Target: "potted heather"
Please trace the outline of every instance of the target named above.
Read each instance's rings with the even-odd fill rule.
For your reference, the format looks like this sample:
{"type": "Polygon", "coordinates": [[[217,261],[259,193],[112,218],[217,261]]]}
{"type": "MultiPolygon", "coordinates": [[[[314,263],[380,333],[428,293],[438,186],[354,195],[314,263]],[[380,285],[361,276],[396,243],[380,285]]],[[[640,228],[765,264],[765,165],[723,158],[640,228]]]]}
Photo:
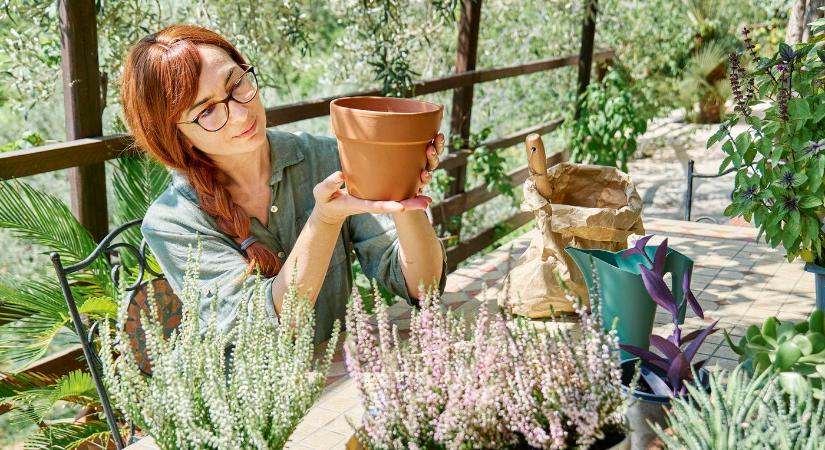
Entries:
{"type": "Polygon", "coordinates": [[[598,311],[598,298],[592,300],[596,313],[588,313],[580,303],[577,312],[582,316],[581,330],[574,333],[562,329],[554,331],[540,330],[530,325],[527,319],[481,311],[475,319],[467,319],[442,308],[437,295],[422,299],[420,310],[412,313],[409,340],[400,341],[398,330],[389,324],[385,305],[377,304],[377,321],[371,321],[360,296],[355,293],[346,322],[350,337],[345,349],[348,369],[358,389],[366,411],[349,445],[349,449],[369,448],[398,449],[418,448],[439,449],[630,449],[624,415],[627,399],[622,393],[616,332],[603,330],[598,311]]]}
{"type": "MultiPolygon", "coordinates": [[[[620,348],[638,358],[624,360],[621,364],[623,380],[626,392],[638,401],[628,412],[629,423],[633,429],[633,448],[642,448],[655,436],[650,424],[664,424],[665,412],[673,399],[687,395],[689,383],[694,383],[697,375],[701,384],[706,385],[707,372],[702,368],[706,360],[693,362],[701,345],[708,336],[716,331],[716,322],[705,328],[683,334],[681,313],[687,305],[699,318],[704,319],[704,313],[690,288],[691,271],[686,272],[681,287],[681,295],[675,295],[665,282],[664,257],[668,249],[668,243],[666,238],[657,248],[653,259],[649,261],[650,268],[643,263],[639,265],[642,280],[649,295],[656,304],[668,312],[672,320],[673,330],[667,338],[652,333],[649,338],[650,344],[661,353],[656,353],[645,348],[629,344],[620,344],[620,348]],[[632,382],[638,366],[641,375],[638,383],[632,382]]],[[[622,255],[628,257],[636,253],[646,254],[644,247],[635,246],[622,255]]]]}
{"type": "Polygon", "coordinates": [[[825,53],[821,42],[825,34],[825,18],[812,23],[812,42],[792,46],[781,44],[777,53],[771,57],[759,57],[745,29],[746,51],[730,54],[730,80],[736,104],[736,115],[721,126],[708,141],[708,147],[723,140],[722,149],[726,155],[719,170],[734,168],[736,173],[732,202],[725,212],[729,217],[741,216],[759,228],[759,232],[772,247],[784,246],[789,262],[799,257],[807,263],[806,269],[816,274],[817,308],[825,308],[825,232],[822,222],[825,215],[823,175],[825,171],[825,53]],[[740,120],[749,126],[735,137],[730,128],[740,120]],[[753,111],[756,106],[764,110],[763,116],[753,111]]]}
{"type": "MultiPolygon", "coordinates": [[[[129,335],[122,329],[128,316],[122,307],[115,327],[103,322],[101,357],[105,381],[112,400],[128,419],[154,442],[141,441],[141,448],[178,449],[282,449],[300,421],[323,391],[327,372],[337,340],[337,331],[333,333],[326,354],[320,362],[315,359],[313,306],[298,296],[294,284],[285,296],[279,324],[272,324],[265,311],[265,290],[257,278],[244,294],[250,301],[248,307],[239,307],[237,324],[231,332],[218,330],[215,298],[205,325],[200,324],[199,314],[201,295],[196,286],[197,270],[197,266],[188,270],[184,288],[179,294],[183,304],[180,326],[165,339],[163,325],[158,322],[155,302],[147,300],[149,314],[141,313],[149,363],[152,368],[152,376],[146,376],[135,357],[129,335]]],[[[156,298],[150,283],[147,298],[156,298]]]]}

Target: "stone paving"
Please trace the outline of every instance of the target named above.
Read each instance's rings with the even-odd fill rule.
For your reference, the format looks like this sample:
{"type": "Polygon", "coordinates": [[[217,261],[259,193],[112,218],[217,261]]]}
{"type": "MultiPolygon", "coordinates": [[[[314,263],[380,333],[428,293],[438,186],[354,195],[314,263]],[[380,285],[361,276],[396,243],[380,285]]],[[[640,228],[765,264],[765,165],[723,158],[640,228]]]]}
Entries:
{"type": "MultiPolygon", "coordinates": [[[[720,319],[719,326],[738,339],[750,324],[759,324],[766,318],[773,315],[781,319],[802,320],[813,310],[814,300],[813,275],[804,272],[801,262],[788,263],[781,251],[755,241],[756,231],[752,228],[650,218],[644,222],[648,233],[657,234],[654,244],[667,236],[672,247],[694,259],[695,265],[692,287],[706,313],[705,323],[720,319]]],[[[287,447],[291,449],[342,449],[352,433],[348,420],[357,424],[363,411],[354,384],[348,377],[339,351],[331,373],[326,391],[299,426],[287,447]]],[[[443,302],[451,309],[471,315],[481,307],[494,308],[496,295],[509,268],[528,246],[534,232],[530,232],[492,253],[476,257],[463,267],[449,275],[443,302]]],[[[725,345],[723,333],[719,332],[708,338],[700,350],[701,356],[709,358],[709,365],[731,368],[736,365],[736,355],[725,345]]],[[[389,310],[393,321],[401,330],[408,325],[410,308],[403,304],[397,304],[389,310]]],[[[656,318],[656,332],[668,333],[668,315],[658,312],[656,318]]],[[[685,327],[689,329],[704,325],[703,321],[688,314],[685,327]]]]}

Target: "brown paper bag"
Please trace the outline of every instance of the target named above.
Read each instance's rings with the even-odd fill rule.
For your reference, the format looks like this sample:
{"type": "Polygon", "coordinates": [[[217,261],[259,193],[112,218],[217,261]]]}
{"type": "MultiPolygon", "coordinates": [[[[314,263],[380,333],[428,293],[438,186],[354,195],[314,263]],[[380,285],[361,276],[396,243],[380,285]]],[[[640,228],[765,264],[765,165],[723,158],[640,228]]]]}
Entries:
{"type": "Polygon", "coordinates": [[[546,318],[555,315],[574,313],[574,305],[567,299],[556,278],[556,273],[571,289],[573,294],[588,302],[587,287],[574,261],[564,250],[567,246],[615,251],[627,248],[627,239],[631,234],[644,235],[644,229],[641,218],[642,201],[628,175],[613,167],[560,163],[547,170],[552,190],[549,199],[540,196],[531,177],[524,184],[524,200],[520,209],[534,212],[538,232],[528,248],[510,272],[498,297],[498,304],[520,315],[532,318],[546,318]]]}

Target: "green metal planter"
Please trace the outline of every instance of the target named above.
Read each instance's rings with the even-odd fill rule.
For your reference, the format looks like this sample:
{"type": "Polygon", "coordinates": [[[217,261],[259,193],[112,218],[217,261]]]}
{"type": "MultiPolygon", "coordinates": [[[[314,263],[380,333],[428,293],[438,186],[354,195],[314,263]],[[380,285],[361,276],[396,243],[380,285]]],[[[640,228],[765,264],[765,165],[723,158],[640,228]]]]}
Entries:
{"type": "MultiPolygon", "coordinates": [[[[598,284],[601,301],[601,312],[605,327],[610,328],[616,318],[619,342],[649,349],[649,337],[652,332],[657,305],[647,292],[640,274],[639,264],[648,264],[642,254],[634,254],[621,258],[629,249],[616,252],[601,250],[591,250],[568,247],[566,249],[581,270],[589,291],[594,290],[594,275],[598,277],[598,284]]],[[[664,271],[671,274],[671,290],[678,303],[683,299],[682,281],[684,276],[692,271],[693,261],[686,256],[672,249],[668,249],[664,271]]],[[[652,260],[655,255],[656,246],[646,246],[645,251],[652,260]]],[[[686,304],[682,304],[679,317],[680,323],[684,321],[686,304]]],[[[634,357],[622,351],[622,360],[634,357]]]]}

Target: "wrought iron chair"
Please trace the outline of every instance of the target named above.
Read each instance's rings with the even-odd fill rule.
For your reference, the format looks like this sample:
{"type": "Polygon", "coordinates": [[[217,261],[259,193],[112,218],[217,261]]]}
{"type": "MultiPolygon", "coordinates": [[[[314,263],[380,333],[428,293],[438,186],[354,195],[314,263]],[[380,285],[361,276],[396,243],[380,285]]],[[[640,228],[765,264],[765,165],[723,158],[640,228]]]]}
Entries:
{"type": "MultiPolygon", "coordinates": [[[[105,236],[92,253],[82,261],[64,268],[59,254],[52,253],[51,258],[89,369],[98,394],[106,420],[118,450],[125,446],[119,431],[112,406],[103,382],[101,367],[101,361],[93,344],[95,332],[99,329],[99,320],[92,323],[87,331],[70,288],[68,275],[82,270],[92,265],[97,258],[117,256],[120,260],[112,266],[110,276],[115,287],[119,286],[119,275],[122,268],[131,276],[129,269],[122,262],[121,251],[128,251],[137,261],[137,271],[134,282],[126,287],[128,306],[127,318],[124,330],[130,338],[137,362],[145,375],[152,375],[145,352],[145,337],[140,321],[140,311],[150,312],[146,303],[148,296],[147,286],[151,283],[155,291],[155,299],[158,303],[158,320],[163,324],[167,337],[179,323],[181,318],[181,302],[172,291],[162,274],[154,271],[147,263],[146,255],[147,247],[146,240],[142,241],[139,248],[126,242],[114,242],[117,237],[131,228],[140,226],[142,219],[136,219],[120,226],[105,236]],[[153,275],[153,279],[145,282],[144,277],[147,273],[153,275]]],[[[129,442],[134,436],[134,424],[132,424],[129,442]]]]}
{"type": "MultiPolygon", "coordinates": [[[[700,174],[696,173],[694,168],[695,164],[693,159],[688,161],[687,176],[687,186],[685,194],[685,202],[684,221],[691,221],[692,206],[693,198],[693,182],[694,178],[718,178],[734,172],[737,169],[731,168],[719,174],[710,175],[706,174],[700,174]]],[[[695,220],[701,222],[717,223],[716,219],[708,216],[701,216],[695,220]]],[[[733,198],[733,192],[730,193],[731,201],[733,198]]]]}

